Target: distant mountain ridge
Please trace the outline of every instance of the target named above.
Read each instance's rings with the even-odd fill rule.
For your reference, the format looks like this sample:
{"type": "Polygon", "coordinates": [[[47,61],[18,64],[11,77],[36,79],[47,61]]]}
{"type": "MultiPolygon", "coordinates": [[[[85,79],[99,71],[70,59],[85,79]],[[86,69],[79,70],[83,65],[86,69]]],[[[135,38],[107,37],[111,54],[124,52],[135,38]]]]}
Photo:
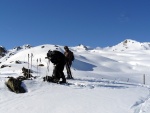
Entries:
{"type": "Polygon", "coordinates": [[[134,40],[128,39],[125,40],[120,43],[114,46],[110,47],[103,48],[105,49],[103,50],[116,51],[124,51],[139,50],[150,50],[150,42],[146,42],[142,43],[134,40]]]}
{"type": "Polygon", "coordinates": [[[18,46],[12,49],[8,50],[4,49],[6,48],[1,46],[0,49],[0,60],[1,58],[0,63],[5,61],[10,58],[10,57],[14,55],[20,51],[22,50],[23,51],[27,49],[33,48],[32,47],[32,46],[28,44],[22,46],[18,46]]]}
{"type": "MultiPolygon", "coordinates": [[[[100,47],[92,48],[88,46],[82,45],[84,44],[79,44],[78,46],[72,47],[68,47],[71,49],[79,51],[97,50],[112,51],[121,52],[126,51],[130,51],[135,50],[133,51],[140,50],[150,50],[150,42],[144,42],[142,43],[131,39],[127,39],[121,42],[116,45],[109,47],[103,47],[105,48],[100,47]]],[[[4,49],[6,48],[1,46],[0,48],[1,52],[0,50],[0,56],[2,57],[6,55],[8,57],[17,53],[18,51],[32,48],[34,46],[32,46],[28,44],[21,46],[16,46],[15,48],[8,50],[4,49]]]]}
{"type": "Polygon", "coordinates": [[[92,48],[88,46],[83,45],[83,44],[78,45],[80,46],[73,47],[73,48],[81,51],[96,50],[112,51],[121,52],[126,51],[130,51],[135,50],[133,51],[140,50],[150,50],[150,42],[144,42],[142,43],[131,39],[127,39],[121,42],[116,45],[109,47],[103,47],[105,48],[100,47],[92,48]]]}

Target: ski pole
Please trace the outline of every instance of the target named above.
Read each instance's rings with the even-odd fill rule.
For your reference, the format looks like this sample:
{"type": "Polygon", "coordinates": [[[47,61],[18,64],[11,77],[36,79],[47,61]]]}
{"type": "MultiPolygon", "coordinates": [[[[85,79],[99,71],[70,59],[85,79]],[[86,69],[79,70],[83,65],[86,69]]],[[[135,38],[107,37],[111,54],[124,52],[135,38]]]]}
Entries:
{"type": "Polygon", "coordinates": [[[41,62],[41,57],[40,59],[40,64],[41,62]]]}
{"type": "Polygon", "coordinates": [[[49,58],[47,64],[46,77],[46,82],[48,80],[49,68],[50,62],[49,58]]]}
{"type": "Polygon", "coordinates": [[[31,53],[31,71],[32,69],[32,61],[33,53],[31,53]]]}
{"type": "MultiPolygon", "coordinates": [[[[38,68],[39,72],[39,77],[41,72],[40,71],[40,66],[38,65],[39,70],[38,68]]],[[[41,63],[41,58],[39,58],[39,63],[41,63]]]]}
{"type": "Polygon", "coordinates": [[[38,75],[38,58],[37,60],[37,77],[38,75]]]}
{"type": "Polygon", "coordinates": [[[29,76],[29,53],[28,55],[28,78],[29,76]]]}

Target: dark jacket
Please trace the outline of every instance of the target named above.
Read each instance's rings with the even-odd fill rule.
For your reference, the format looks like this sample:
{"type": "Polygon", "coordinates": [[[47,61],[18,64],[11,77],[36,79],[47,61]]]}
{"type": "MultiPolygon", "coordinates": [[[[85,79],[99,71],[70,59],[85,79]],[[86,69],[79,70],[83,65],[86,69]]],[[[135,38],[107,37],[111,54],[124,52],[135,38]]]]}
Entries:
{"type": "Polygon", "coordinates": [[[53,82],[57,83],[60,79],[61,77],[62,79],[62,81],[60,82],[65,83],[66,81],[66,80],[63,72],[66,61],[64,54],[58,51],[54,50],[55,51],[48,51],[47,56],[50,61],[55,65],[53,70],[52,79],[51,77],[51,82],[53,82]]]}
{"type": "Polygon", "coordinates": [[[53,64],[57,65],[58,64],[63,64],[64,66],[65,62],[65,58],[64,54],[59,51],[53,50],[55,51],[49,51],[47,54],[47,56],[53,64]]]}

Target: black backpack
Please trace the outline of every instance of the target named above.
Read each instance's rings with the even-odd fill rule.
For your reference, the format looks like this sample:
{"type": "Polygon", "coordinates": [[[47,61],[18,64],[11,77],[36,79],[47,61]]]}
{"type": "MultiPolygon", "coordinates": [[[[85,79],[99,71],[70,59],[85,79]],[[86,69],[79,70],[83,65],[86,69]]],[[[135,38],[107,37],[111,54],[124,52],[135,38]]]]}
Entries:
{"type": "Polygon", "coordinates": [[[55,64],[60,63],[58,62],[63,62],[64,61],[65,63],[65,56],[59,51],[53,50],[55,51],[48,51],[47,55],[48,59],[50,59],[51,62],[55,64]]]}

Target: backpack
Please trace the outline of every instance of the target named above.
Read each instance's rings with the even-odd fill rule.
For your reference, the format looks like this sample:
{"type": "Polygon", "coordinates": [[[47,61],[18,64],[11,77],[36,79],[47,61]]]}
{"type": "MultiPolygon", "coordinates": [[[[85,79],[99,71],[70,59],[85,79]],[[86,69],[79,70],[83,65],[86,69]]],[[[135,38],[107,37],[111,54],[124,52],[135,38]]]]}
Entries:
{"type": "Polygon", "coordinates": [[[10,77],[6,83],[6,85],[9,89],[11,91],[17,93],[24,93],[27,91],[23,88],[25,87],[22,87],[21,83],[22,85],[22,81],[12,77],[10,77]]]}
{"type": "Polygon", "coordinates": [[[74,56],[73,52],[70,52],[71,61],[74,61],[74,56]]]}
{"type": "Polygon", "coordinates": [[[54,64],[65,62],[65,58],[64,54],[63,54],[59,51],[54,50],[52,51],[48,51],[47,56],[49,60],[50,58],[50,61],[54,64]]]}

